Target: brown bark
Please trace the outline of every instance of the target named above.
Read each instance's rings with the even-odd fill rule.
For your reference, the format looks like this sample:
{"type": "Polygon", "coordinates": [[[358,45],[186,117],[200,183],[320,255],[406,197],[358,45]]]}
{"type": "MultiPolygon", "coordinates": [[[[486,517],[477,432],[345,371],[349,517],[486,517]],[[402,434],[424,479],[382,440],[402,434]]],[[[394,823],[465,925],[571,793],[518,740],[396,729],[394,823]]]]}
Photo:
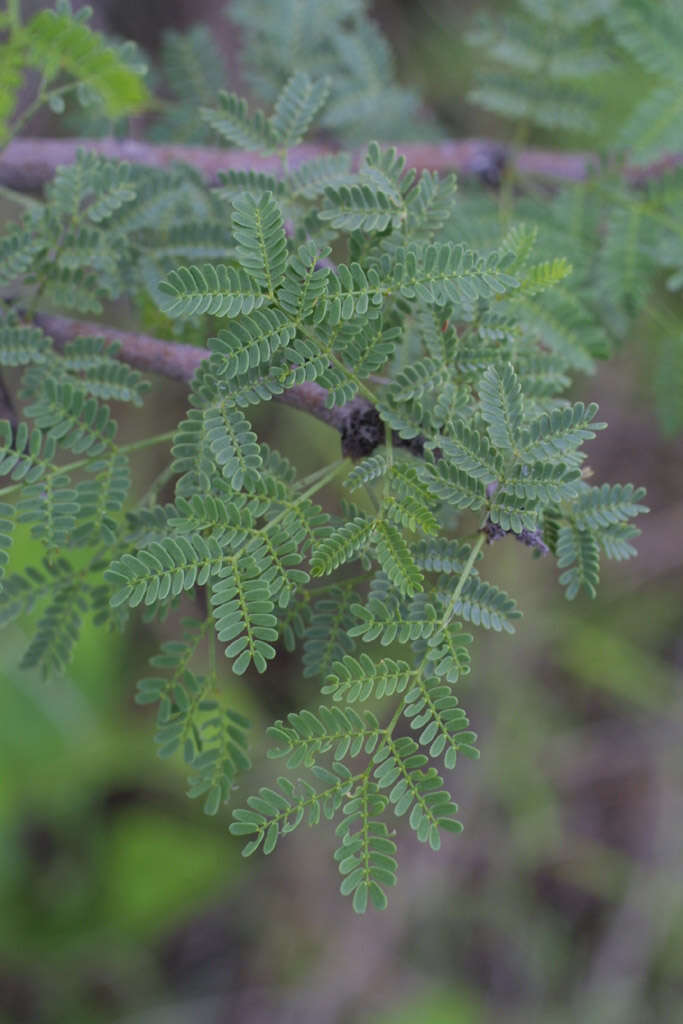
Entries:
{"type": "MultiPolygon", "coordinates": [[[[231,169],[256,171],[277,174],[281,173],[281,163],[278,157],[264,157],[234,149],[150,143],[136,141],[32,138],[19,138],[12,141],[0,155],[0,184],[22,191],[38,190],[53,177],[57,165],[72,163],[78,149],[82,147],[107,157],[155,167],[166,167],[175,161],[187,163],[202,172],[209,182],[215,182],[219,171],[231,169]]],[[[542,177],[552,181],[581,181],[600,166],[598,156],[589,152],[563,152],[530,148],[515,152],[499,142],[482,137],[427,143],[395,143],[399,151],[406,156],[407,166],[441,172],[457,171],[461,176],[476,176],[493,185],[498,184],[503,167],[510,163],[520,174],[542,177]]],[[[626,177],[633,184],[639,184],[681,164],[683,154],[674,154],[653,164],[642,167],[626,167],[626,177]]],[[[313,158],[334,152],[334,148],[324,144],[308,143],[290,150],[289,162],[292,169],[313,158]]],[[[361,151],[356,151],[353,157],[357,164],[361,151]]]]}
{"type": "MultiPolygon", "coordinates": [[[[129,365],[145,372],[153,373],[189,384],[199,364],[211,354],[208,350],[182,343],[162,340],[145,334],[122,331],[95,322],[78,320],[58,315],[38,314],[34,321],[53,339],[58,350],[62,350],[67,342],[77,337],[93,336],[119,343],[118,358],[129,365]]],[[[357,458],[368,454],[384,441],[384,427],[377,411],[370,401],[359,396],[340,406],[327,406],[328,390],[315,382],[306,382],[286,390],[275,400],[306,412],[340,432],[343,455],[357,458]]],[[[417,452],[415,440],[405,441],[396,435],[395,443],[417,452]]]]}
{"type": "Polygon", "coordinates": [[[17,413],[4,379],[0,374],[0,420],[8,420],[14,433],[18,423],[17,413]]]}
{"type": "MultiPolygon", "coordinates": [[[[63,316],[38,314],[34,320],[54,341],[57,349],[61,350],[67,342],[77,337],[96,336],[119,344],[118,358],[129,365],[145,372],[153,373],[189,384],[197,368],[211,354],[207,349],[178,342],[167,341],[143,334],[123,331],[90,321],[82,321],[63,316]]],[[[277,400],[306,412],[341,431],[348,417],[345,406],[330,408],[326,407],[327,390],[315,382],[306,382],[286,390],[277,400]]]]}

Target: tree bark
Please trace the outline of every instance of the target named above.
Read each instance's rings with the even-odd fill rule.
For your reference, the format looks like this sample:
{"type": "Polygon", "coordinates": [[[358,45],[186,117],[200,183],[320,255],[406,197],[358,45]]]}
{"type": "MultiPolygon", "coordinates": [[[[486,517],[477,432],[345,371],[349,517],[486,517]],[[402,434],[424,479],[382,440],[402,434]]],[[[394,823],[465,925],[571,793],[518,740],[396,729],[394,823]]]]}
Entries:
{"type": "MultiPolygon", "coordinates": [[[[226,148],[147,143],[137,141],[32,138],[13,139],[0,155],[0,184],[21,191],[37,191],[51,179],[58,165],[72,163],[79,148],[86,148],[107,157],[162,168],[178,161],[191,165],[203,173],[208,182],[214,183],[220,170],[249,170],[279,175],[282,169],[280,159],[226,148]]],[[[420,170],[428,169],[442,173],[455,171],[462,176],[475,176],[493,186],[498,186],[504,166],[511,165],[521,175],[541,177],[556,182],[577,182],[585,179],[600,166],[599,157],[589,152],[566,152],[529,148],[516,152],[498,141],[482,138],[469,138],[427,143],[394,143],[399,151],[406,156],[407,166],[420,170]]],[[[641,167],[626,167],[625,176],[631,184],[638,185],[683,163],[683,154],[673,154],[655,163],[641,167]]],[[[309,143],[293,148],[289,154],[289,166],[294,169],[310,159],[335,152],[335,147],[323,144],[309,143]]],[[[355,164],[359,163],[363,151],[357,150],[352,154],[355,164]]]]}

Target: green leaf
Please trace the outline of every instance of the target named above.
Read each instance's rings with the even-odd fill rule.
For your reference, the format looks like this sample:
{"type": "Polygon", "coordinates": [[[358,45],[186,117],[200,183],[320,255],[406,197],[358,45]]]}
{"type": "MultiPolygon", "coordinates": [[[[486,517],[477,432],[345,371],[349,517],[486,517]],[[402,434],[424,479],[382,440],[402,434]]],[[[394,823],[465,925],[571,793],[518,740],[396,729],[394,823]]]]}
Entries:
{"type": "Polygon", "coordinates": [[[245,192],[233,201],[233,231],[237,244],[237,256],[242,266],[253,279],[273,297],[277,288],[282,284],[287,263],[287,246],[281,210],[271,192],[267,192],[257,199],[245,192]]]}
{"type": "Polygon", "coordinates": [[[343,818],[336,830],[337,836],[341,838],[341,843],[334,855],[343,879],[340,885],[341,895],[353,895],[352,905],[355,912],[363,913],[367,910],[368,896],[375,909],[386,909],[387,898],[383,887],[396,885],[396,846],[385,823],[377,818],[384,813],[387,803],[386,797],[379,794],[378,787],[365,777],[343,807],[343,818]]]}
{"type": "Polygon", "coordinates": [[[29,47],[29,59],[32,65],[37,66],[50,80],[63,68],[85,85],[94,90],[101,99],[109,116],[115,117],[139,111],[149,104],[149,95],[140,74],[133,70],[119,55],[115,47],[83,23],[65,14],[58,14],[50,10],[43,10],[36,14],[26,25],[24,30],[29,47]]]}
{"type": "Polygon", "coordinates": [[[329,91],[329,82],[325,79],[319,82],[313,82],[305,72],[298,72],[289,79],[276,100],[274,112],[269,121],[273,135],[279,147],[287,149],[300,143],[316,115],[325,104],[329,91]]]}
{"type": "Polygon", "coordinates": [[[477,736],[468,730],[469,720],[453,693],[451,685],[442,679],[430,678],[424,679],[420,677],[407,695],[403,714],[409,721],[412,729],[420,731],[418,739],[419,744],[428,748],[430,758],[443,757],[445,767],[449,770],[455,769],[458,754],[463,744],[469,746],[477,736]]]}
{"type": "Polygon", "coordinates": [[[263,673],[276,652],[272,644],[277,638],[277,620],[273,613],[274,606],[268,585],[262,577],[264,568],[268,563],[267,553],[262,549],[245,556],[233,558],[218,573],[219,578],[212,586],[211,601],[214,608],[215,628],[219,640],[227,644],[225,651],[226,657],[234,659],[232,669],[237,676],[243,674],[252,662],[259,673],[263,673]]]}
{"type": "Polygon", "coordinates": [[[480,386],[480,398],[482,414],[488,425],[488,430],[492,443],[499,449],[515,450],[523,417],[523,403],[520,384],[512,364],[508,363],[500,373],[493,365],[483,374],[480,386]]]}
{"type": "Polygon", "coordinates": [[[569,525],[560,527],[556,547],[556,553],[558,568],[567,570],[560,575],[559,581],[566,589],[567,600],[573,600],[581,589],[585,589],[591,598],[595,598],[597,585],[599,581],[599,552],[598,545],[592,532],[569,525]]]}
{"type": "Polygon", "coordinates": [[[170,272],[167,278],[159,283],[160,307],[167,315],[175,317],[190,317],[202,314],[224,317],[236,317],[242,314],[248,314],[261,306],[265,298],[258,284],[244,270],[223,265],[205,264],[201,266],[180,267],[170,272]]]}
{"type": "Polygon", "coordinates": [[[543,413],[524,428],[520,440],[520,444],[526,458],[532,459],[547,458],[551,459],[559,455],[568,456],[585,441],[595,438],[595,431],[604,429],[607,424],[593,421],[598,409],[597,403],[591,403],[586,407],[583,402],[577,402],[572,406],[554,409],[548,413],[543,413]]]}
{"type": "Polygon", "coordinates": [[[402,535],[396,527],[380,519],[375,526],[375,542],[377,558],[384,572],[401,593],[410,597],[422,589],[423,578],[422,574],[414,561],[408,545],[402,535]]]}
{"type": "Polygon", "coordinates": [[[91,458],[111,448],[116,431],[116,422],[112,420],[108,406],[103,405],[69,382],[61,382],[47,376],[42,382],[43,392],[25,411],[41,430],[48,431],[50,437],[59,440],[60,445],[79,455],[86,454],[91,458]]]}
{"type": "Polygon", "coordinates": [[[27,325],[15,325],[9,326],[1,325],[0,330],[0,366],[24,366],[32,363],[38,365],[46,363],[49,359],[51,354],[51,342],[40,328],[27,325]]]}
{"type": "Polygon", "coordinates": [[[328,574],[357,555],[359,551],[365,548],[369,542],[373,527],[373,521],[355,517],[352,521],[334,530],[316,545],[311,554],[311,574],[315,577],[328,574]]]}
{"type": "Polygon", "coordinates": [[[334,749],[334,760],[340,761],[347,756],[356,757],[362,751],[369,755],[373,752],[381,736],[378,719],[369,710],[360,714],[350,708],[329,707],[322,705],[317,716],[307,709],[297,713],[289,713],[286,721],[278,720],[268,730],[268,735],[277,745],[268,751],[268,758],[287,758],[287,768],[293,768],[303,763],[309,767],[317,762],[319,755],[334,749]]]}
{"type": "Polygon", "coordinates": [[[361,653],[358,659],[348,655],[333,663],[331,673],[327,677],[321,692],[325,694],[331,694],[335,701],[344,701],[349,704],[366,700],[373,696],[378,699],[403,692],[408,684],[411,674],[409,665],[404,661],[394,661],[385,657],[376,663],[366,653],[361,653]]]}
{"type": "Polygon", "coordinates": [[[12,227],[0,240],[0,285],[5,285],[15,279],[24,275],[31,267],[37,255],[41,253],[47,246],[47,240],[27,225],[19,229],[12,227]]]}
{"type": "Polygon", "coordinates": [[[589,528],[598,529],[622,522],[649,511],[647,507],[640,503],[646,492],[644,488],[636,488],[631,484],[615,484],[611,485],[606,483],[599,487],[592,487],[583,493],[573,507],[573,512],[580,528],[589,528]]]}
{"type": "Polygon", "coordinates": [[[374,190],[370,185],[362,183],[348,185],[343,183],[336,187],[327,186],[325,190],[325,201],[318,213],[319,218],[330,223],[332,227],[348,232],[355,231],[384,231],[390,226],[395,229],[400,226],[405,216],[403,208],[397,208],[383,191],[374,190]]]}
{"type": "Polygon", "coordinates": [[[220,91],[218,97],[219,109],[201,107],[199,113],[203,120],[227,141],[244,149],[267,153],[277,148],[279,139],[275,136],[271,125],[260,110],[249,116],[247,102],[236,95],[225,91],[220,91]]]}
{"type": "Polygon", "coordinates": [[[352,587],[342,585],[325,591],[324,595],[313,599],[310,625],[304,636],[304,653],[303,657],[304,677],[319,675],[326,676],[332,669],[332,665],[353,649],[355,644],[347,632],[353,621],[350,610],[350,604],[356,598],[352,587]]]}
{"type": "Polygon", "coordinates": [[[169,537],[137,550],[135,554],[127,553],[112,562],[105,572],[105,577],[115,588],[111,601],[113,608],[124,603],[134,608],[144,601],[148,605],[191,589],[196,585],[203,585],[210,577],[220,571],[225,561],[225,555],[213,537],[204,538],[197,534],[169,537]]]}
{"type": "Polygon", "coordinates": [[[50,600],[37,622],[33,636],[20,664],[21,669],[39,669],[44,679],[64,671],[71,659],[73,651],[87,607],[82,589],[75,585],[72,580],[52,593],[50,600]]]}
{"type": "Polygon", "coordinates": [[[453,425],[449,433],[439,440],[438,444],[447,463],[463,471],[470,477],[481,480],[486,483],[496,480],[501,474],[501,460],[485,435],[480,434],[477,430],[469,427],[459,419],[453,425]]]}
{"type": "Polygon", "coordinates": [[[219,375],[230,379],[253,369],[270,360],[276,352],[286,347],[295,334],[295,327],[285,314],[276,309],[264,309],[242,316],[228,328],[220,331],[217,337],[209,339],[208,346],[217,358],[214,360],[215,372],[219,375]]]}
{"type": "Polygon", "coordinates": [[[521,612],[517,609],[515,600],[498,587],[471,575],[465,583],[457,601],[452,604],[453,613],[466,621],[490,630],[512,633],[516,632],[512,621],[521,617],[521,612]]]}

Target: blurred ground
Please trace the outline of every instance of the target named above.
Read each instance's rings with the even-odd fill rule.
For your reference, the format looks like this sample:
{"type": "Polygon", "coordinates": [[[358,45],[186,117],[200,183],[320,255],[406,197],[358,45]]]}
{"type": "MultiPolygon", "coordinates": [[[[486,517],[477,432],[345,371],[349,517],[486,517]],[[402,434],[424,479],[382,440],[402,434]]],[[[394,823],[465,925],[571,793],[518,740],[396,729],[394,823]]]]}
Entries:
{"type": "MultiPolygon", "coordinates": [[[[86,631],[71,678],[46,686],[15,670],[23,645],[21,630],[3,634],[0,683],[0,1022],[180,1024],[290,1024],[500,1024],[590,1022],[629,1024],[683,1021],[682,750],[683,732],[683,442],[659,435],[650,397],[641,384],[648,357],[647,325],[640,324],[627,347],[592,380],[577,382],[577,397],[597,400],[611,427],[589,447],[596,478],[645,483],[650,507],[637,561],[610,567],[597,600],[566,605],[549,566],[509,539],[487,554],[493,578],[513,591],[525,613],[514,640],[483,633],[475,647],[473,669],[461,697],[481,738],[482,761],[458,765],[457,791],[466,830],[435,854],[402,836],[399,883],[388,913],[358,919],[338,895],[331,837],[320,829],[314,851],[297,832],[270,858],[243,862],[222,817],[209,820],[185,799],[181,769],[155,759],[149,717],[131,703],[135,682],[167,626],[139,628],[125,639],[86,631]]],[[[462,28],[475,5],[382,0],[376,10],[397,49],[402,77],[420,88],[451,134],[484,133],[492,129],[460,101],[472,71],[472,56],[462,43],[462,28]]],[[[275,687],[249,678],[234,699],[259,725],[317,697],[292,660],[283,658],[275,687]]],[[[305,473],[336,455],[337,436],[288,409],[272,408],[258,420],[266,439],[288,435],[289,452],[305,473]]],[[[113,3],[96,3],[96,16],[153,47],[155,34],[177,5],[113,3]]],[[[182,414],[183,392],[152,394],[147,413],[162,431],[182,414]]],[[[217,3],[191,7],[222,25],[217,3]]],[[[188,24],[190,7],[178,4],[175,24],[188,24]]],[[[28,539],[22,552],[28,562],[34,553],[28,539]]]]}

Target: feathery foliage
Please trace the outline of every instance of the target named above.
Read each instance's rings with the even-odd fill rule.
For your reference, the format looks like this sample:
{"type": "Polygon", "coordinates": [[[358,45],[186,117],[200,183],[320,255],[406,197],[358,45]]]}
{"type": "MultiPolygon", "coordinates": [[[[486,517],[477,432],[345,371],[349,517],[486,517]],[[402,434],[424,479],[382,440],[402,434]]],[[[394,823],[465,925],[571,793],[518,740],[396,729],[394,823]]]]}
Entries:
{"type": "Polygon", "coordinates": [[[225,72],[222,56],[216,43],[214,35],[208,26],[198,23],[184,32],[170,29],[164,32],[160,68],[163,80],[174,99],[153,126],[151,135],[154,139],[192,144],[207,143],[210,136],[210,129],[197,115],[198,108],[213,103],[216,95],[225,84],[225,72]]]}
{"type": "MultiPolygon", "coordinates": [[[[322,699],[275,722],[267,732],[282,772],[233,810],[232,833],[266,854],[301,823],[335,822],[340,888],[357,912],[384,907],[396,879],[398,818],[434,850],[461,828],[448,777],[460,756],[479,756],[459,692],[473,662],[473,628],[513,634],[521,614],[513,597],[479,575],[480,561],[505,535],[555,559],[567,597],[595,596],[602,558],[631,558],[645,491],[630,484],[589,483],[583,447],[602,428],[596,404],[565,399],[572,378],[606,354],[613,325],[645,308],[654,270],[666,265],[680,288],[683,259],[667,220],[680,196],[680,174],[632,196],[626,187],[601,221],[589,183],[554,197],[541,217],[532,199],[519,198],[521,217],[503,235],[493,197],[457,196],[455,178],[413,172],[394,148],[370,142],[356,164],[343,152],[289,170],[287,153],[315,123],[349,141],[378,121],[391,133],[415,108],[414,97],[395,83],[390,53],[362,0],[262,1],[230,6],[245,35],[249,83],[270,114],[221,89],[220,70],[204,29],[167,36],[162,61],[175,99],[155,130],[200,142],[206,125],[226,143],[282,157],[281,175],[229,171],[212,187],[189,167],[145,168],[81,152],[0,241],[0,282],[12,301],[0,313],[0,365],[21,373],[22,417],[0,423],[0,623],[36,616],[24,665],[49,677],[66,670],[84,618],[122,628],[137,607],[145,618],[176,616],[193,601],[195,612],[151,660],[153,673],[138,683],[137,703],[157,705],[156,740],[161,756],[184,758],[190,797],[201,797],[208,815],[230,802],[237,778],[249,769],[247,722],[231,700],[240,679],[275,671],[278,651],[302,649],[302,677],[318,680],[322,699]],[[33,322],[34,314],[58,308],[98,313],[123,296],[145,324],[207,346],[190,386],[189,408],[172,433],[120,444],[114,402],[142,403],[150,381],[126,362],[128,353],[92,332],[59,346],[33,322]],[[340,430],[344,459],[301,478],[289,461],[259,440],[249,406],[284,396],[340,430]],[[136,450],[170,442],[170,456],[160,477],[131,494],[136,450]],[[16,572],[12,545],[21,524],[40,542],[45,561],[16,572]],[[316,495],[344,475],[347,496],[333,515],[316,504],[316,495]],[[172,497],[162,504],[158,493],[173,478],[172,497]],[[603,319],[594,312],[601,288],[605,294],[603,319]]],[[[508,75],[477,90],[490,108],[548,127],[592,128],[595,106],[572,77],[607,74],[612,61],[592,59],[593,5],[527,4],[505,39],[480,35],[508,75]],[[554,22],[562,32],[528,30],[554,22]]],[[[112,117],[141,108],[147,96],[131,63],[63,6],[37,15],[4,45],[45,66],[48,84],[62,70],[95,93],[112,117]]],[[[603,28],[655,76],[676,74],[665,46],[672,7],[644,26],[644,4],[615,2],[603,28]]],[[[17,91],[12,56],[0,86],[17,91]]]]}
{"type": "MultiPolygon", "coordinates": [[[[517,10],[495,23],[484,19],[469,40],[482,51],[477,84],[470,94],[471,101],[503,117],[518,120],[518,143],[535,127],[577,132],[614,168],[626,160],[633,169],[677,153],[683,133],[681,50],[683,43],[683,10],[678,0],[653,5],[637,0],[594,0],[572,7],[556,3],[538,4],[520,0],[517,10]]],[[[683,284],[680,221],[681,171],[676,167],[656,180],[630,183],[595,165],[588,181],[561,190],[550,203],[530,199],[522,186],[517,203],[507,205],[505,215],[522,218],[536,237],[535,250],[544,260],[525,275],[528,283],[562,272],[557,259],[558,246],[564,248],[573,272],[544,295],[520,288],[521,318],[526,327],[538,329],[569,368],[590,372],[596,358],[604,358],[613,342],[625,338],[644,314],[659,338],[652,364],[652,384],[660,421],[666,432],[675,433],[681,426],[679,323],[652,300],[664,269],[668,291],[679,291],[683,284]]],[[[479,196],[472,205],[472,228],[495,213],[495,201],[479,196]]],[[[457,240],[476,245],[479,237],[471,235],[464,201],[457,240]]]]}
{"type": "Polygon", "coordinates": [[[37,68],[42,76],[37,99],[49,103],[54,113],[62,113],[65,107],[62,94],[73,89],[81,105],[96,104],[105,118],[117,119],[122,116],[138,112],[148,106],[151,98],[144,82],[145,68],[133,44],[116,45],[86,25],[93,9],[83,6],[75,16],[67,0],[56,3],[55,10],[41,9],[23,24],[17,21],[12,22],[9,39],[0,45],[0,143],[5,142],[17,128],[10,121],[26,69],[37,68]],[[69,87],[56,82],[64,72],[73,80],[69,87]]]}
{"type": "Polygon", "coordinates": [[[348,143],[362,143],[381,128],[386,138],[405,136],[406,128],[417,135],[421,129],[417,123],[418,97],[398,83],[389,46],[368,12],[369,4],[363,0],[237,0],[226,9],[226,16],[239,27],[243,36],[245,75],[248,84],[262,102],[273,103],[292,75],[307,75],[314,81],[327,78],[329,82],[329,98],[322,114],[321,126],[348,143]]]}

